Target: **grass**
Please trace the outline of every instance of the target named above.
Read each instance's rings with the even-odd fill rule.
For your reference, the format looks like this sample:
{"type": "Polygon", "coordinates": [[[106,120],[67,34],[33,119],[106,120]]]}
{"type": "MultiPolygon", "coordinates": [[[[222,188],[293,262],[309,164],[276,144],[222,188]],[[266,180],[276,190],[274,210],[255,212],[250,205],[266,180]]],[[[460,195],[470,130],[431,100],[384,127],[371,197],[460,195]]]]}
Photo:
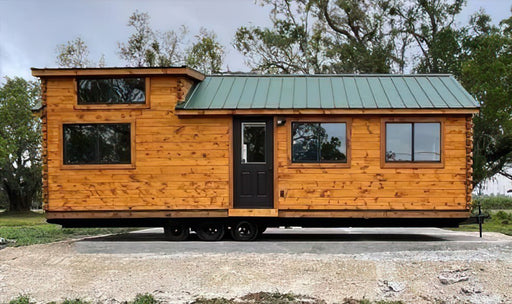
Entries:
{"type": "MultiPolygon", "coordinates": [[[[238,299],[212,298],[198,298],[188,304],[326,304],[324,300],[312,297],[298,295],[290,293],[283,294],[278,292],[260,292],[256,293],[250,293],[238,299]]],[[[159,304],[164,303],[155,299],[153,295],[148,293],[144,294],[137,294],[134,300],[126,302],[121,302],[124,304],[159,304]]],[[[358,300],[351,298],[345,298],[341,304],[405,304],[401,301],[387,301],[383,300],[379,301],[370,301],[366,299],[358,300]]],[[[9,304],[33,304],[34,302],[26,295],[21,295],[10,301],[9,304]]],[[[80,299],[67,299],[61,302],[52,302],[48,304],[90,304],[90,302],[80,299]]],[[[94,302],[100,304],[102,302],[94,302]]]]}
{"type": "Polygon", "coordinates": [[[477,209],[478,204],[480,204],[483,210],[512,210],[512,197],[503,195],[482,195],[480,196],[475,196],[472,203],[473,207],[477,209]]]}
{"type": "MultiPolygon", "coordinates": [[[[134,230],[126,228],[63,228],[59,225],[51,224],[47,224],[43,214],[38,212],[23,212],[19,213],[3,212],[0,215],[0,237],[8,240],[8,246],[23,246],[35,244],[41,244],[81,237],[108,234],[124,233],[134,230]]],[[[74,304],[70,302],[69,304],[74,304]]]]}
{"type": "MultiPolygon", "coordinates": [[[[327,301],[318,298],[290,293],[268,292],[260,292],[256,293],[251,293],[237,299],[215,298],[198,298],[189,304],[325,304],[327,301]]],[[[388,301],[384,300],[378,301],[372,301],[365,299],[360,300],[351,298],[346,298],[340,304],[405,304],[401,301],[388,301]]]]}
{"type": "MultiPolygon", "coordinates": [[[[502,210],[495,212],[489,212],[491,217],[491,218],[484,220],[483,229],[484,232],[497,232],[505,234],[512,236],[512,211],[510,210],[506,211],[502,210]]],[[[479,224],[471,224],[469,225],[462,225],[458,228],[453,229],[455,230],[464,231],[479,231],[479,224]]]]}

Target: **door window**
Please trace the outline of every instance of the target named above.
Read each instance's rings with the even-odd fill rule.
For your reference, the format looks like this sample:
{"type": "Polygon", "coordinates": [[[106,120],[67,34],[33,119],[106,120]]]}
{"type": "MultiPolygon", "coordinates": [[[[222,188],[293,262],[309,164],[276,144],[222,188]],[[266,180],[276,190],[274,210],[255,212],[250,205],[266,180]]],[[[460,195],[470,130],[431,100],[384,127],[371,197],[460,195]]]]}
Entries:
{"type": "Polygon", "coordinates": [[[245,164],[265,163],[265,148],[266,126],[265,122],[251,122],[249,123],[242,123],[242,131],[241,162],[245,164]]]}

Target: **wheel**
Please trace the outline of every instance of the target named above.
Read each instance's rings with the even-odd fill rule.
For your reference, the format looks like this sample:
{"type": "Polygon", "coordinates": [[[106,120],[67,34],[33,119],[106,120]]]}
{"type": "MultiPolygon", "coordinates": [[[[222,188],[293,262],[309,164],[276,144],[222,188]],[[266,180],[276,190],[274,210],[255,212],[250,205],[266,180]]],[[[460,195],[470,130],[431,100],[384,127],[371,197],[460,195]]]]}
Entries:
{"type": "Polygon", "coordinates": [[[196,227],[195,231],[199,239],[205,241],[217,241],[222,239],[225,233],[225,226],[221,223],[206,223],[196,227]]]}
{"type": "Polygon", "coordinates": [[[251,241],[257,238],[258,236],[258,226],[251,222],[247,221],[241,221],[237,223],[232,227],[230,232],[233,239],[237,241],[251,241]]]}
{"type": "Polygon", "coordinates": [[[172,224],[174,225],[169,225],[164,227],[164,234],[166,239],[172,241],[183,241],[187,239],[189,237],[190,229],[188,226],[179,224],[172,224]]]}

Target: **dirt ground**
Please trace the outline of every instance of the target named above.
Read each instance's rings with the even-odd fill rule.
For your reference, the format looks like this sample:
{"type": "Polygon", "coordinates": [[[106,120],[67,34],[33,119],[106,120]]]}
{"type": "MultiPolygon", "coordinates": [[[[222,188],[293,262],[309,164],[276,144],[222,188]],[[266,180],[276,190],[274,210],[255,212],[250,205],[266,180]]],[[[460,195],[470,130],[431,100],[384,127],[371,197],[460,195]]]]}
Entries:
{"type": "MultiPolygon", "coordinates": [[[[345,298],[380,300],[401,300],[407,303],[512,303],[512,247],[506,246],[473,250],[450,251],[402,251],[354,254],[272,253],[189,253],[185,252],[168,254],[154,253],[94,254],[77,252],[75,242],[70,241],[52,244],[0,249],[0,303],[4,303],[21,294],[26,294],[39,303],[62,300],[66,298],[82,298],[93,302],[112,303],[133,299],[137,293],[151,293],[159,300],[169,303],[184,303],[201,296],[233,298],[252,292],[263,291],[302,294],[324,299],[329,303],[341,302],[345,298]]],[[[512,237],[488,233],[486,237],[511,241],[512,237]]]]}

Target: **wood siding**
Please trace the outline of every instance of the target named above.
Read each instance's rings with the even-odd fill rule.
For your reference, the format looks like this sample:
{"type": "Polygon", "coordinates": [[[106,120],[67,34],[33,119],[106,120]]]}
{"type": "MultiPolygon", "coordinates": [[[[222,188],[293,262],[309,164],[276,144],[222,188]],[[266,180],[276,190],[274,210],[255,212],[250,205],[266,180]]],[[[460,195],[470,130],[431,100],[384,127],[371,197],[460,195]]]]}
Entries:
{"type": "MultiPolygon", "coordinates": [[[[149,108],[84,109],[77,108],[76,83],[73,77],[49,77],[43,79],[43,110],[46,114],[43,118],[45,173],[45,209],[49,211],[133,211],[210,210],[215,214],[215,210],[229,210],[232,205],[232,115],[198,116],[177,116],[174,109],[178,100],[183,100],[193,83],[189,78],[170,75],[154,76],[148,81],[149,108]],[[83,165],[78,169],[62,165],[62,123],[101,123],[105,122],[133,123],[135,140],[133,168],[117,168],[113,165],[100,169],[83,165]]],[[[349,115],[330,115],[328,120],[348,121],[350,161],[348,165],[323,164],[319,166],[292,164],[290,160],[291,139],[290,134],[291,122],[305,117],[298,115],[278,116],[286,120],[286,125],[274,127],[275,156],[274,205],[285,216],[293,211],[327,211],[404,210],[467,211],[471,193],[470,183],[471,139],[471,114],[435,114],[429,113],[427,118],[442,120],[444,145],[442,167],[381,168],[381,127],[383,119],[393,119],[393,114],[349,115]]],[[[310,116],[306,119],[321,121],[327,116],[310,116]]],[[[408,116],[412,119],[424,115],[408,116]]]]}
{"type": "Polygon", "coordinates": [[[131,108],[129,104],[120,109],[76,109],[76,85],[73,78],[48,78],[42,83],[47,83],[47,113],[48,186],[49,192],[47,210],[56,211],[131,210],[204,209],[229,209],[229,156],[231,118],[226,116],[212,119],[204,118],[187,118],[181,119],[174,115],[174,108],[181,90],[190,88],[191,80],[174,76],[152,76],[147,93],[151,102],[149,109],[131,108]],[[123,165],[108,165],[101,169],[96,165],[67,166],[62,164],[62,123],[102,123],[104,122],[130,123],[134,126],[135,144],[132,162],[135,168],[131,169],[122,169],[123,165]]]}
{"type": "MultiPolygon", "coordinates": [[[[404,116],[400,120],[415,121],[442,121],[442,141],[444,140],[441,163],[435,164],[414,163],[410,164],[395,164],[391,169],[382,163],[382,122],[395,119],[392,115],[353,115],[351,119],[349,147],[351,154],[350,168],[335,164],[322,164],[320,168],[311,168],[311,164],[306,165],[290,163],[291,138],[289,123],[301,119],[300,115],[285,117],[287,122],[286,126],[276,128],[277,142],[278,184],[279,190],[278,209],[283,210],[467,210],[466,185],[467,166],[466,159],[466,116],[462,115],[439,116],[431,115],[427,118],[419,116],[404,116]]],[[[315,119],[321,122],[323,118],[319,116],[315,119]]],[[[330,120],[336,120],[331,115],[330,120]]]]}

